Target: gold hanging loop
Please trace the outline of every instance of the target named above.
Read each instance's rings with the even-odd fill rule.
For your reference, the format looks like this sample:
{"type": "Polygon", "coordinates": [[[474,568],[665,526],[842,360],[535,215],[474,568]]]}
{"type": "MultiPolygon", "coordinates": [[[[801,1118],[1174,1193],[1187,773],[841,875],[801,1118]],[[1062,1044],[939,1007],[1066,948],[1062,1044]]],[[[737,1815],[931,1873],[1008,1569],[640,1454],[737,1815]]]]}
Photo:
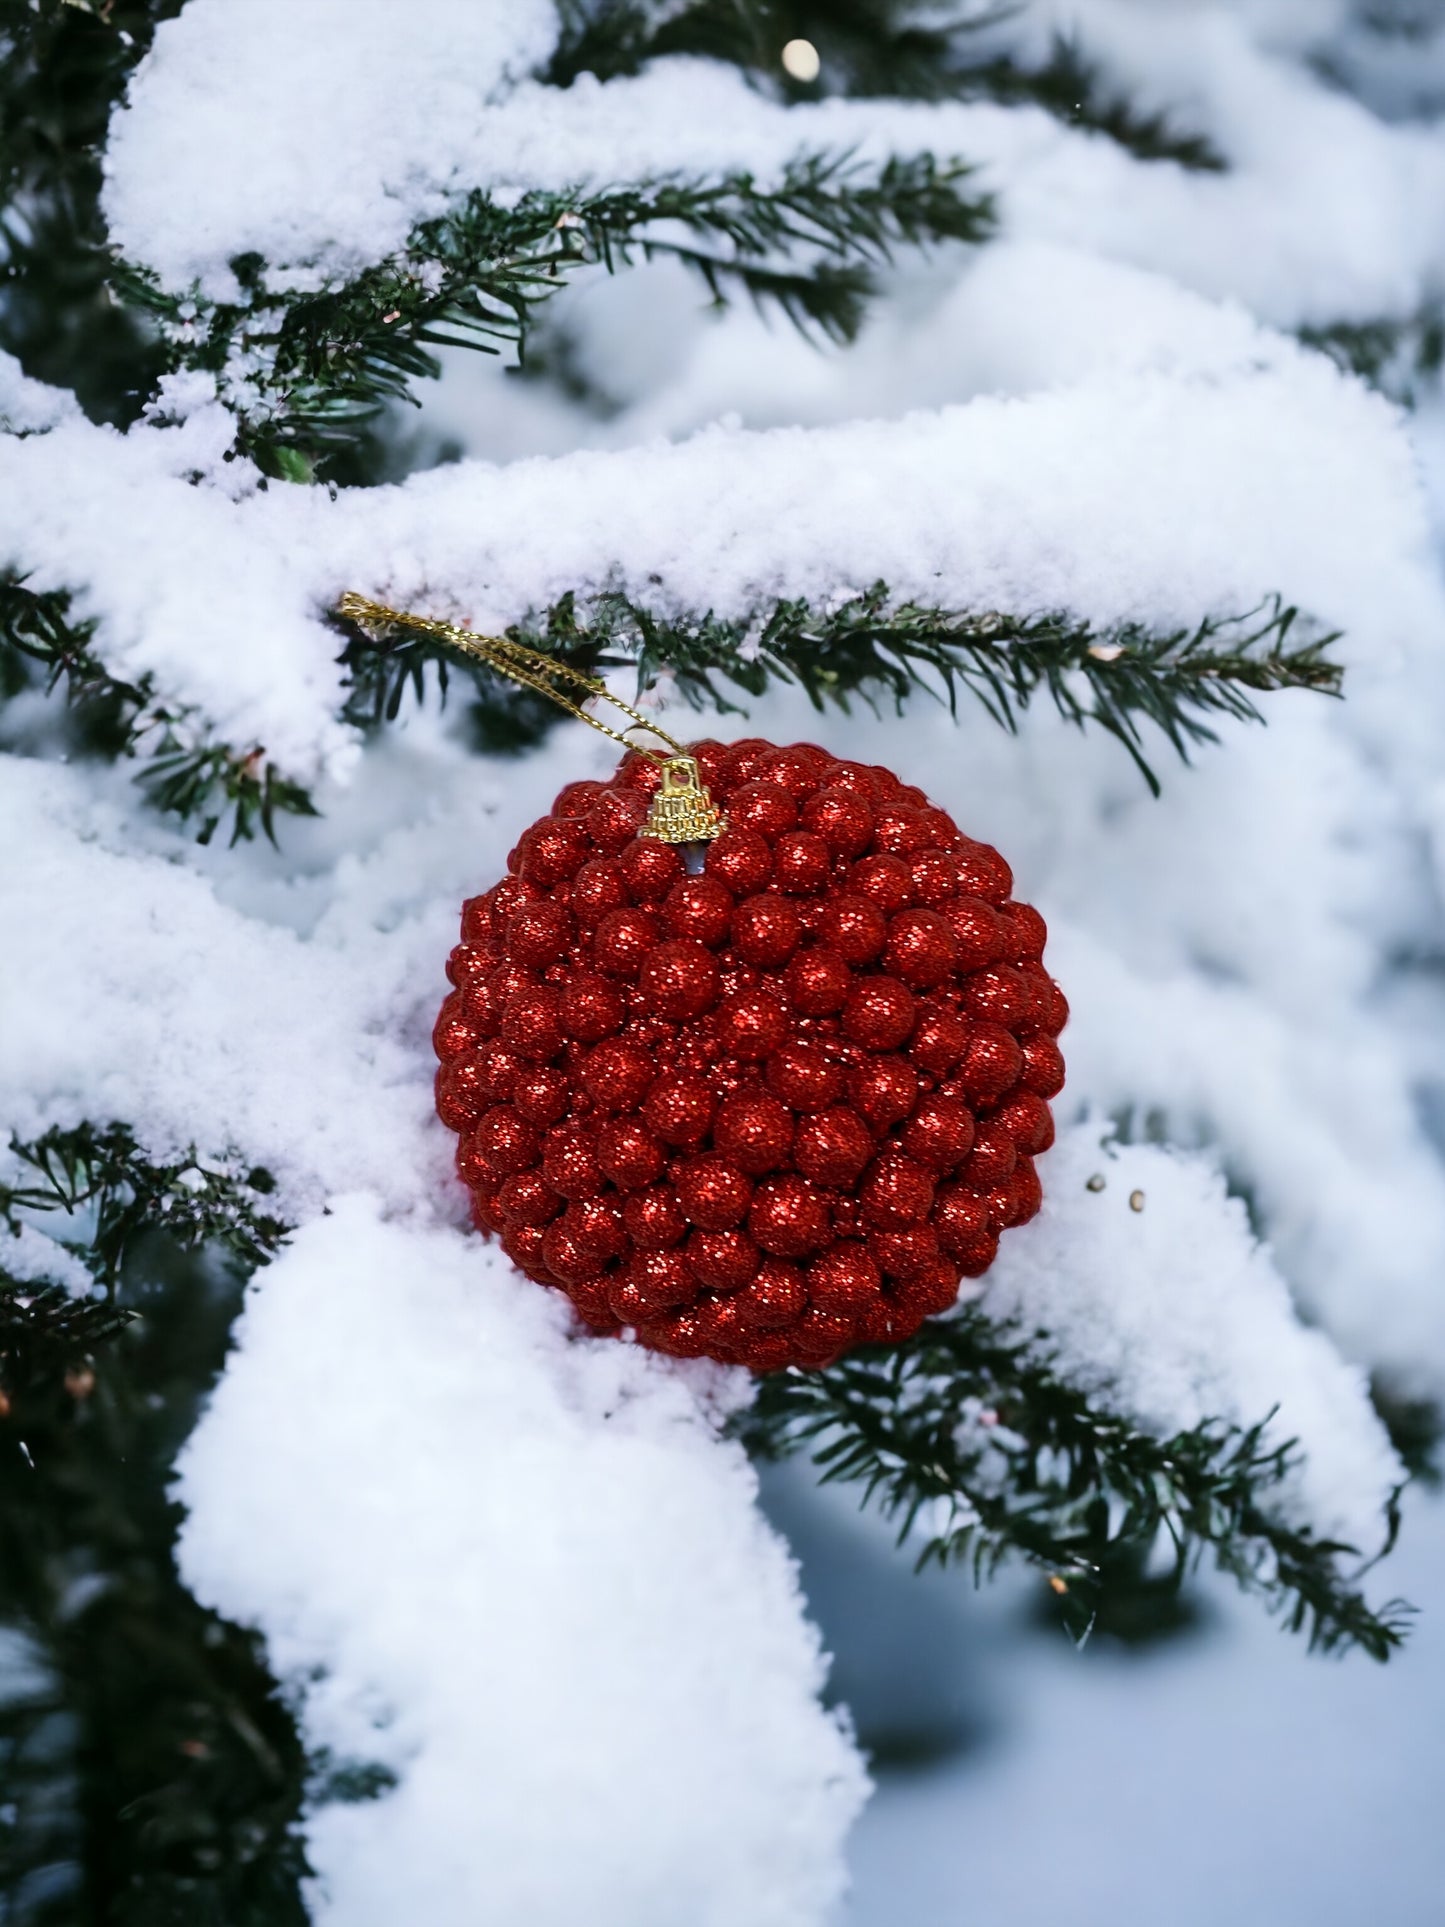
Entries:
{"type": "Polygon", "coordinates": [[[600,679],[507,637],[486,637],[441,620],[391,608],[348,590],[336,605],[338,614],[366,628],[397,626],[431,635],[523,686],[548,697],[569,714],[657,765],[663,777],[641,834],[672,843],[703,842],[716,837],[726,825],[702,780],[699,766],[686,747],[607,688],[600,679]],[[582,706],[591,702],[608,704],[631,720],[620,731],[582,706]],[[645,731],[667,746],[663,751],[628,740],[635,730],[645,731]]]}

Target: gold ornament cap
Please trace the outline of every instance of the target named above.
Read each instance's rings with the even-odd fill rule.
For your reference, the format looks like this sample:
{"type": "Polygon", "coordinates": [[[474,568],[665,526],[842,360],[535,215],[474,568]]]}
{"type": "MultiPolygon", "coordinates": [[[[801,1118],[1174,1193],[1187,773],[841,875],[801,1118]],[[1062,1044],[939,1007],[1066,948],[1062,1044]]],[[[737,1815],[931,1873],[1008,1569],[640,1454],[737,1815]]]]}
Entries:
{"type": "Polygon", "coordinates": [[[673,844],[685,844],[709,841],[717,837],[727,825],[703,782],[697,760],[690,755],[680,754],[660,760],[661,785],[653,797],[646,822],[638,834],[673,844]]]}

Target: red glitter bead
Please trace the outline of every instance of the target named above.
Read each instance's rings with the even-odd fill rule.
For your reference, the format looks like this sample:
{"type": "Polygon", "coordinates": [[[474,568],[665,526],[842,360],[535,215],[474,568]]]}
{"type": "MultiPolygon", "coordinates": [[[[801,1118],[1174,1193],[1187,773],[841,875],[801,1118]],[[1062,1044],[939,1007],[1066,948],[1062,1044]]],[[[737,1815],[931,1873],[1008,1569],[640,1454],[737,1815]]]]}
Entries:
{"type": "Polygon", "coordinates": [[[623,1191],[637,1190],[653,1182],[663,1171],[666,1159],[663,1145],[637,1118],[610,1119],[599,1127],[597,1141],[597,1156],[599,1167],[605,1177],[623,1191]]]}
{"type": "Polygon", "coordinates": [[[939,1189],[930,1219],[941,1249],[952,1258],[963,1259],[973,1254],[989,1231],[988,1211],[983,1199],[963,1184],[949,1184],[939,1189]]]}
{"type": "Polygon", "coordinates": [[[911,856],[930,846],[933,838],[921,811],[895,803],[879,811],[876,816],[873,840],[874,850],[900,857],[911,856]]]}
{"type": "Polygon", "coordinates": [[[594,1197],[603,1190],[605,1182],[597,1162],[595,1136],[585,1124],[570,1123],[556,1126],[548,1133],[542,1148],[542,1173],[547,1183],[561,1196],[570,1200],[594,1197]]]}
{"type": "Polygon", "coordinates": [[[700,1329],[703,1333],[707,1355],[729,1362],[740,1360],[749,1334],[738,1305],[731,1296],[706,1298],[696,1306],[696,1313],[700,1329]]]}
{"type": "Polygon", "coordinates": [[[1042,1205],[1042,1187],[1031,1157],[1021,1155],[1009,1184],[1012,1195],[1012,1206],[1008,1219],[1009,1226],[1016,1226],[1028,1221],[1037,1214],[1042,1205]]]}
{"type": "Polygon", "coordinates": [[[747,1326],[759,1330],[776,1330],[796,1323],[807,1307],[807,1290],[804,1273],[797,1265],[776,1257],[767,1257],[762,1260],[752,1281],[736,1298],[739,1319],[747,1326]]]}
{"type": "Polygon", "coordinates": [[[971,1150],[975,1139],[974,1115],[962,1101],[936,1094],[922,1099],[901,1132],[899,1141],[906,1154],[934,1172],[945,1173],[955,1170],[971,1150]]]}
{"type": "Polygon", "coordinates": [[[836,950],[849,965],[856,967],[870,963],[880,955],[887,941],[887,919],[881,908],[866,896],[848,890],[828,900],[818,933],[822,940],[836,950]]]}
{"type": "Polygon", "coordinates": [[[748,1231],[763,1251],[786,1258],[798,1258],[821,1248],[830,1239],[831,1221],[827,1203],[814,1186],[801,1177],[787,1175],[763,1179],[758,1185],[748,1215],[748,1231]]]}
{"type": "Polygon", "coordinates": [[[520,1068],[512,1082],[511,1101],[518,1113],[534,1125],[547,1126],[560,1120],[569,1106],[569,1083],[564,1071],[550,1067],[528,1063],[520,1068]]]}
{"type": "Polygon", "coordinates": [[[1030,1039],[1023,1047],[1023,1063],[1021,1081],[1025,1089],[1047,1099],[1056,1095],[1063,1087],[1065,1079],[1065,1063],[1057,1044],[1049,1037],[1039,1036],[1030,1039]]]}
{"type": "Polygon", "coordinates": [[[651,797],[661,786],[661,770],[654,756],[637,749],[629,749],[624,755],[612,780],[619,789],[640,794],[645,800],[651,797]]]}
{"type": "Polygon", "coordinates": [[[1043,1027],[1046,1034],[1055,1036],[1066,1026],[1069,1016],[1069,1006],[1066,996],[1056,982],[1051,982],[1050,1003],[1048,1015],[1043,1027]]]}
{"type": "Polygon", "coordinates": [[[498,1194],[479,1186],[469,1192],[472,1222],[484,1234],[497,1235],[504,1231],[506,1222],[498,1206],[498,1194]]]}
{"type": "Polygon", "coordinates": [[[796,826],[798,820],[797,807],[786,789],[765,781],[755,781],[741,786],[730,795],[727,801],[727,816],[729,824],[739,830],[750,830],[760,835],[770,845],[784,832],[796,826]]]}
{"type": "MultiPolygon", "coordinates": [[[[659,1252],[637,1252],[628,1261],[621,1276],[625,1286],[632,1294],[629,1304],[638,1303],[647,1310],[660,1311],[691,1303],[697,1296],[697,1282],[681,1254],[676,1249],[659,1252]]],[[[613,1302],[617,1305],[617,1295],[614,1291],[613,1302]]]]}
{"type": "Polygon", "coordinates": [[[512,913],[524,904],[541,900],[546,893],[540,887],[517,876],[510,876],[495,886],[490,895],[495,932],[500,934],[512,913]]]}
{"type": "Polygon", "coordinates": [[[794,1112],[810,1113],[822,1110],[842,1098],[846,1083],[844,1071],[814,1046],[804,1043],[789,1043],[767,1060],[764,1074],[767,1087],[794,1112]]]}
{"type": "Polygon", "coordinates": [[[678,1245],[687,1233],[688,1221],[673,1190],[665,1185],[657,1185],[630,1194],[623,1205],[622,1219],[627,1235],[639,1249],[658,1250],[678,1245]]]}
{"type": "Polygon", "coordinates": [[[439,1117],[450,1129],[460,1132],[475,1123],[483,1111],[496,1101],[490,1090],[485,1073],[485,1060],[474,1054],[440,1066],[435,1079],[435,1100],[439,1117]]]}
{"type": "Polygon", "coordinates": [[[537,1163],[539,1144],[536,1129],[509,1107],[499,1106],[486,1112],[478,1122],[472,1134],[471,1143],[475,1153],[496,1173],[503,1175],[524,1170],[537,1163]]]}
{"type": "Polygon", "coordinates": [[[959,1255],[955,1261],[963,1277],[974,1278],[982,1276],[989,1268],[997,1257],[998,1239],[997,1233],[991,1230],[983,1235],[966,1255],[959,1255]]]}
{"type": "Polygon", "coordinates": [[[1015,967],[1001,964],[969,976],[964,987],[965,1009],[976,1018],[991,1021],[1011,1031],[1033,1015],[1033,1000],[1029,986],[1015,967]]]}
{"type": "Polygon", "coordinates": [[[556,1217],[563,1207],[561,1200],[538,1172],[529,1170],[507,1177],[497,1195],[497,1205],[503,1217],[514,1224],[544,1225],[556,1217]]]}
{"type": "Polygon", "coordinates": [[[868,1248],[882,1272],[892,1279],[909,1280],[939,1263],[940,1245],[931,1223],[915,1222],[901,1229],[872,1231],[868,1240],[868,1248]]]}
{"type": "Polygon", "coordinates": [[[477,1034],[463,1017],[460,996],[454,990],[445,998],[433,1030],[432,1039],[435,1053],[439,1059],[445,1062],[469,1052],[473,1049],[477,1040],[477,1034]]]}
{"type": "Polygon", "coordinates": [[[872,1133],[856,1112],[844,1106],[837,1106],[805,1120],[798,1129],[793,1149],[793,1159],[799,1171],[815,1183],[841,1188],[853,1186],[874,1155],[876,1146],[872,1133]]]}
{"type": "Polygon", "coordinates": [[[734,898],[725,885],[714,875],[685,876],[673,884],[661,907],[663,929],[669,937],[694,941],[714,949],[725,943],[731,931],[734,898]]]}
{"type": "Polygon", "coordinates": [[[873,835],[874,813],[870,800],[851,789],[837,784],[815,793],[803,807],[801,820],[805,828],[819,837],[832,854],[850,859],[860,857],[867,851],[873,835]]]}
{"type": "Polygon", "coordinates": [[[957,948],[947,921],[935,910],[920,908],[900,913],[891,919],[882,966],[915,991],[935,988],[954,974],[957,948]]]}
{"type": "Polygon", "coordinates": [[[596,801],[605,793],[605,787],[602,783],[589,779],[579,779],[566,784],[553,802],[551,814],[558,817],[585,819],[596,801]]]}
{"type": "Polygon", "coordinates": [[[489,1104],[501,1104],[509,1102],[524,1071],[536,1068],[514,1052],[494,1043],[483,1048],[477,1055],[479,1089],[484,1091],[489,1104]]]}
{"type": "Polygon", "coordinates": [[[729,1230],[738,1225],[747,1214],[753,1195],[753,1184],[737,1166],[714,1151],[677,1163],[671,1174],[680,1210],[695,1225],[711,1231],[729,1230]]]}
{"type": "Polygon", "coordinates": [[[572,934],[572,920],[567,910],[556,902],[543,901],[521,907],[512,914],[506,926],[505,949],[509,959],[529,969],[541,969],[559,959],[567,948],[572,934]]]}
{"type": "Polygon", "coordinates": [[[1004,958],[1013,963],[1035,962],[1042,957],[1047,937],[1047,924],[1038,911],[1028,904],[1009,902],[1001,906],[997,913],[1004,930],[1004,958]]]}
{"type": "Polygon", "coordinates": [[[958,897],[944,904],[941,913],[949,925],[957,950],[957,967],[964,971],[983,969],[1003,956],[1007,938],[999,914],[988,904],[975,897],[958,897]]]}
{"type": "Polygon", "coordinates": [[[889,976],[872,976],[857,980],[844,1008],[842,1018],[843,1031],[852,1041],[873,1052],[891,1051],[906,1041],[912,1032],[917,1012],[916,1000],[905,984],[889,976]]]}
{"type": "Polygon", "coordinates": [[[865,1309],[877,1296],[881,1287],[880,1268],[865,1245],[852,1241],[836,1245],[813,1260],[807,1271],[807,1286],[810,1304],[815,1308],[855,1315],[865,1309]]]}
{"type": "Polygon", "coordinates": [[[595,858],[580,869],[572,886],[571,909],[578,923],[587,929],[594,929],[611,911],[624,908],[628,901],[626,887],[619,867],[612,858],[595,858]]]}
{"type": "Polygon", "coordinates": [[[944,1259],[922,1269],[899,1285],[897,1297],[906,1308],[922,1317],[938,1315],[951,1308],[958,1297],[959,1279],[957,1267],[944,1259]]]}
{"type": "Polygon", "coordinates": [[[996,1120],[990,1120],[978,1129],[973,1149],[964,1164],[960,1176],[974,1191],[985,1192],[1005,1183],[1012,1176],[1017,1160],[1017,1149],[1011,1136],[996,1120]]]}
{"type": "Polygon", "coordinates": [[[477,943],[460,943],[453,948],[447,960],[446,971],[449,980],[459,988],[490,975],[502,958],[502,953],[496,944],[489,940],[477,943]]]}
{"type": "Polygon", "coordinates": [[[569,976],[559,989],[558,1012],[562,1028],[566,1035],[587,1043],[594,1043],[617,1032],[622,1025],[626,1008],[623,996],[616,984],[599,972],[583,969],[569,976]]]}
{"type": "Polygon", "coordinates": [[[610,1236],[601,1235],[582,1214],[589,1209],[586,1205],[573,1205],[544,1230],[541,1245],[541,1255],[548,1269],[566,1285],[597,1277],[604,1269],[609,1259],[625,1246],[625,1234],[613,1208],[593,1201],[591,1208],[607,1211],[614,1228],[610,1236]]]}
{"type": "Polygon", "coordinates": [[[936,908],[954,896],[957,888],[956,866],[950,854],[938,849],[926,849],[913,854],[908,858],[907,863],[915,900],[920,905],[936,908]]]}
{"type": "Polygon", "coordinates": [[[599,798],[585,820],[588,833],[596,847],[605,853],[618,852],[633,841],[646,821],[649,800],[641,794],[608,789],[599,798]]]}
{"type": "Polygon", "coordinates": [[[736,1348],[735,1360],[760,1376],[795,1363],[793,1342],[787,1332],[749,1329],[736,1348]]]}
{"type": "Polygon", "coordinates": [[[697,1143],[705,1136],[712,1121],[715,1099],[708,1080],[700,1075],[669,1073],[655,1082],[642,1107],[642,1116],[662,1142],[672,1145],[689,1145],[697,1143]]]}
{"type": "Polygon", "coordinates": [[[714,1123],[713,1140],[718,1152],[745,1174],[757,1176],[776,1168],[787,1158],[792,1147],[794,1127],[792,1115],[782,1102],[763,1090],[743,1091],[723,1099],[714,1123]]]}
{"type": "Polygon", "coordinates": [[[775,746],[760,738],[745,738],[734,743],[725,754],[719,781],[719,793],[725,800],[738,788],[754,779],[765,758],[773,752],[775,746]]]}
{"type": "Polygon", "coordinates": [[[1047,1103],[1039,1096],[1026,1090],[1019,1093],[1004,1104],[991,1120],[1008,1133],[1021,1154],[1033,1156],[1044,1152],[1052,1146],[1055,1134],[1052,1116],[1047,1103]]]}
{"type": "Polygon", "coordinates": [[[802,803],[814,793],[833,758],[815,745],[796,744],[777,749],[770,749],[759,759],[756,769],[756,779],[774,784],[786,790],[796,803],[802,803]]]}
{"type": "Polygon", "coordinates": [[[737,953],[747,962],[761,968],[776,968],[785,964],[797,948],[802,936],[802,925],[796,908],[783,896],[762,893],[749,898],[737,906],[732,919],[732,944],[737,953]]]}
{"type": "Polygon", "coordinates": [[[673,939],[660,943],[648,954],[640,973],[639,988],[646,1005],[668,1020],[685,1021],[699,1018],[717,1002],[721,988],[721,976],[713,955],[700,943],[691,939],[673,939]]]}
{"type": "Polygon", "coordinates": [[[718,880],[736,897],[745,897],[763,889],[772,875],[771,845],[756,831],[738,826],[730,821],[729,826],[706,847],[704,874],[718,880]]]}
{"type": "Polygon", "coordinates": [[[840,951],[827,943],[794,955],[785,972],[786,989],[798,1013],[804,1016],[832,1015],[843,1007],[852,986],[851,972],[840,951]]]}
{"type": "Polygon", "coordinates": [[[724,998],[717,1012],[717,1035],[719,1045],[724,1055],[747,1061],[763,1060],[781,1045],[790,1031],[789,1008],[777,993],[766,989],[734,991],[724,998]]]}
{"type": "Polygon", "coordinates": [[[641,1045],[617,1038],[603,1041],[593,1048],[581,1062],[578,1073],[582,1087],[598,1108],[604,1111],[628,1111],[637,1108],[651,1087],[656,1073],[651,1054],[641,1045]]]}
{"type": "Polygon", "coordinates": [[[966,1096],[975,1103],[986,1104],[997,1102],[1015,1083],[1023,1062],[1021,1047],[1010,1032],[994,1022],[976,1025],[957,1073],[957,1080],[966,1096]]]}
{"type": "Polygon", "coordinates": [[[960,893],[977,897],[995,905],[1002,905],[1012,895],[1013,877],[1010,867],[998,852],[990,846],[966,838],[961,840],[956,856],[960,893]]]}
{"type": "Polygon", "coordinates": [[[660,904],[685,873],[681,854],[676,847],[651,837],[638,836],[627,844],[616,859],[629,892],[635,901],[649,905],[660,904]]]}
{"type": "Polygon", "coordinates": [[[969,1026],[952,1010],[944,1005],[925,1003],[920,1008],[918,1018],[908,1045],[908,1056],[921,1072],[937,1077],[945,1075],[959,1063],[966,1050],[970,1034],[969,1026]]]}
{"type": "Polygon", "coordinates": [[[585,826],[573,820],[548,818],[535,825],[525,833],[518,847],[521,854],[521,876],[529,883],[546,888],[571,878],[592,852],[592,843],[585,826]]]}
{"type": "Polygon", "coordinates": [[[849,1100],[854,1108],[875,1131],[882,1131],[909,1115],[917,1100],[919,1089],[918,1073],[905,1059],[893,1055],[865,1059],[850,1072],[848,1083],[849,1100]]]}
{"type": "Polygon", "coordinates": [[[712,1231],[699,1228],[690,1233],[684,1248],[684,1256],[700,1283],[709,1290],[726,1293],[738,1291],[751,1282],[761,1264],[761,1255],[752,1240],[741,1230],[712,1231]]]}
{"type": "Polygon", "coordinates": [[[638,1328],[638,1336],[649,1348],[679,1358],[693,1358],[708,1355],[708,1340],[702,1319],[696,1311],[687,1311],[649,1320],[638,1328]]]}
{"type": "Polygon", "coordinates": [[[500,1240],[503,1251],[518,1268],[541,1283],[552,1284],[558,1283],[545,1262],[544,1248],[545,1232],[541,1226],[504,1226],[500,1240]]]}
{"type": "Polygon", "coordinates": [[[593,941],[593,953],[600,969],[609,975],[624,978],[635,978],[660,939],[660,921],[653,911],[641,907],[612,910],[599,922],[593,941]]]}
{"type": "Polygon", "coordinates": [[[933,1204],[934,1183],[933,1174],[920,1164],[904,1156],[893,1154],[880,1158],[864,1180],[861,1193],[861,1203],[865,1218],[884,1229],[904,1226],[924,1220],[933,1204]]]}
{"type": "Polygon", "coordinates": [[[483,894],[463,901],[461,918],[461,934],[464,942],[477,943],[490,938],[497,934],[492,904],[488,895],[483,894]]]}
{"type": "Polygon", "coordinates": [[[809,895],[822,890],[828,882],[831,865],[830,849],[823,839],[805,829],[785,833],[776,840],[773,849],[773,879],[775,887],[792,894],[809,895]]]}
{"type": "Polygon", "coordinates": [[[506,1001],[500,1034],[503,1042],[522,1056],[544,1062],[559,1053],[564,1041],[557,990],[549,985],[535,985],[514,995],[506,1001]]]}
{"type": "Polygon", "coordinates": [[[866,857],[851,866],[848,876],[848,887],[875,904],[886,918],[911,905],[913,898],[912,880],[906,865],[893,855],[879,854],[866,857]]]}
{"type": "Polygon", "coordinates": [[[839,1312],[812,1308],[805,1313],[793,1335],[797,1356],[804,1365],[820,1368],[833,1362],[855,1339],[856,1325],[854,1320],[839,1312]]]}
{"type": "Polygon", "coordinates": [[[494,1037],[500,1028],[505,1002],[501,988],[491,980],[470,981],[460,993],[460,1007],[462,1015],[475,1037],[483,1039],[494,1037]]]}

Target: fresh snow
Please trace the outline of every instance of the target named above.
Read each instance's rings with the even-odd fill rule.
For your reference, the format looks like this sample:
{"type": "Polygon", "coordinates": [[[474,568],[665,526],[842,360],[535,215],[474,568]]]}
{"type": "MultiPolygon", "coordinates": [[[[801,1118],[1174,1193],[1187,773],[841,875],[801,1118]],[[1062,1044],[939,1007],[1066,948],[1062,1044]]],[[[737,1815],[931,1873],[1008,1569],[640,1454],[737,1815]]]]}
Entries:
{"type": "Polygon", "coordinates": [[[864,1776],[846,1733],[816,1702],[825,1667],[783,1549],[753,1512],[751,1475],[717,1424],[746,1381],[569,1336],[554,1304],[464,1231],[444,1134],[431,1118],[429,1032],[457,910],[566,779],[610,766],[602,739],[568,726],[517,765],[474,756],[430,705],[368,745],[342,724],[331,604],[347,586],[493,627],[573,590],[619,586],[662,607],[747,615],[780,594],[828,601],[885,577],[900,597],[1172,627],[1283,595],[1343,634],[1349,699],[1264,698],[1268,730],[1227,727],[1188,772],[1151,744],[1166,794],[1154,802],[1117,744],[1032,716],[1019,739],[921,698],[903,718],[818,718],[786,691],[708,729],[803,737],[902,768],[1011,859],[1074,1007],[1060,1146],[1044,1161],[1045,1213],[1007,1241],[984,1302],[1037,1328],[1096,1395],[1164,1433],[1212,1414],[1300,1439],[1288,1515],[1372,1551],[1396,1465],[1364,1393],[1367,1370],[1429,1392],[1445,1385],[1445,1187],[1430,1115],[1445,1081],[1434,957],[1445,868],[1439,422],[1404,418],[1276,329],[1413,312],[1440,284],[1445,157],[1433,133],[1373,117],[1309,71],[1343,8],[1088,4],[1038,11],[1033,32],[1074,16],[1111,76],[1217,140],[1235,166],[1219,177],[1140,163],[1031,109],[831,102],[790,111],[703,62],[552,94],[531,79],[555,32],[552,6],[193,0],[159,35],[111,134],[106,197],[113,241],[171,285],[225,295],[235,254],[263,249],[277,289],[346,276],[467,189],[604,184],[647,168],[775,173],[799,150],[962,154],[999,198],[1003,237],[987,249],[907,263],[854,350],[821,352],[744,308],[716,318],[675,265],[577,277],[548,318],[614,406],[592,414],[493,367],[455,361],[421,417],[421,449],[459,440],[469,457],[366,493],[258,485],[208,381],[182,377],[123,435],[0,360],[0,564],[73,596],[105,661],[318,787],[321,822],[281,822],[282,847],[200,848],[145,807],[128,770],[47,761],[44,706],[15,704],[0,736],[0,916],[13,1007],[55,1016],[0,1031],[0,1114],[14,1129],[124,1117],[154,1151],[237,1152],[272,1169],[297,1238],[253,1283],[231,1363],[180,1467],[183,1573],[208,1604],[262,1629],[318,1759],[385,1766],[398,1784],[365,1803],[317,1802],[306,1823],[315,1917],[340,1927],[521,1918],[812,1927],[829,1916],[864,1776]]]}

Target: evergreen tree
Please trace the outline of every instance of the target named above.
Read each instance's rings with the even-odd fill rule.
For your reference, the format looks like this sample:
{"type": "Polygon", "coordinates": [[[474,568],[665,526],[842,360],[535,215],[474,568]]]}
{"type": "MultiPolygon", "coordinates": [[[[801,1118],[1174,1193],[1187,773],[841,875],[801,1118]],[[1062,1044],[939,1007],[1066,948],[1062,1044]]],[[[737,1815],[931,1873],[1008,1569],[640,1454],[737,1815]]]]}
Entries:
{"type": "MultiPolygon", "coordinates": [[[[1010,171],[953,150],[953,130],[894,144],[806,114],[833,103],[930,112],[982,104],[1054,120],[1123,166],[1226,179],[1234,163],[1224,138],[1114,80],[1107,58],[1025,12],[750,0],[567,0],[533,73],[559,129],[615,82],[666,82],[684,58],[734,68],[765,107],[798,120],[785,162],[723,169],[680,164],[568,187],[454,179],[393,249],[314,273],[237,248],[226,273],[185,284],[111,235],[102,188],[115,117],[151,47],[207,0],[0,0],[0,349],[11,360],[0,423],[18,444],[85,418],[138,447],[205,421],[206,450],[186,476],[206,501],[349,503],[402,479],[419,450],[407,417],[454,348],[500,357],[561,403],[585,386],[557,313],[568,285],[671,262],[721,311],[746,303],[833,355],[859,341],[921,262],[970,258],[1010,232],[1010,171]]],[[[17,1110],[0,1189],[0,1654],[19,1683],[0,1692],[0,1922],[279,1922],[306,1919],[302,1812],[385,1794],[388,1770],[317,1751],[271,1673],[264,1641],[196,1600],[176,1567],[173,1464],[223,1363],[244,1292],[326,1202],[267,1166],[286,1156],[219,1114],[208,1141],[187,1143],[116,1107],[111,1079],[17,1110]]],[[[1060,1338],[983,1297],[894,1347],[865,1347],[824,1370],[771,1375],[727,1425],[758,1456],[804,1453],[895,1521],[908,1556],[989,1571],[1007,1557],[1031,1566],[1077,1636],[1160,1588],[1160,1552],[1172,1590],[1204,1560],[1236,1578],[1318,1647],[1390,1655],[1408,1611],[1367,1591],[1361,1562],[1394,1537],[1396,1495],[1388,1493],[1375,1545],[1354,1547],[1302,1514],[1294,1494],[1310,1450],[1261,1409],[1167,1427],[1121,1402],[1060,1338]]],[[[688,606],[665,584],[562,582],[538,568],[531,608],[506,636],[612,686],[726,719],[790,688],[831,719],[943,700],[966,728],[1017,731],[1040,709],[1116,742],[1132,781],[1187,783],[1175,763],[1231,754],[1236,725],[1345,688],[1334,611],[1300,612],[1284,585],[1260,583],[1258,605],[1096,621],[1068,606],[973,607],[871,577],[843,594],[761,589],[749,608],[688,606]]],[[[0,553],[0,682],[5,748],[25,765],[67,762],[138,846],[204,864],[222,899],[316,873],[308,820],[342,808],[323,768],[271,750],[145,649],[131,647],[83,565],[61,582],[19,513],[0,553]],[[231,850],[184,853],[178,835],[231,850]]],[[[355,791],[396,780],[397,728],[446,704],[471,751],[526,767],[560,716],[552,704],[423,630],[332,614],[336,732],[364,745],[355,791]]],[[[1301,321],[1301,342],[1396,395],[1415,395],[1439,370],[1439,316],[1301,321]]],[[[1412,1467],[1424,1401],[1384,1375],[1378,1401],[1412,1467]]],[[[234,607],[238,650],[246,633],[248,584],[215,582],[234,607]]],[[[1232,1173],[1268,1233],[1271,1210],[1245,1167],[1232,1173]]],[[[1120,1109],[1118,1139],[1147,1146],[1157,1129],[1120,1109]]],[[[24,1010],[19,1025],[82,1023],[83,1012],[24,1010]]]]}

